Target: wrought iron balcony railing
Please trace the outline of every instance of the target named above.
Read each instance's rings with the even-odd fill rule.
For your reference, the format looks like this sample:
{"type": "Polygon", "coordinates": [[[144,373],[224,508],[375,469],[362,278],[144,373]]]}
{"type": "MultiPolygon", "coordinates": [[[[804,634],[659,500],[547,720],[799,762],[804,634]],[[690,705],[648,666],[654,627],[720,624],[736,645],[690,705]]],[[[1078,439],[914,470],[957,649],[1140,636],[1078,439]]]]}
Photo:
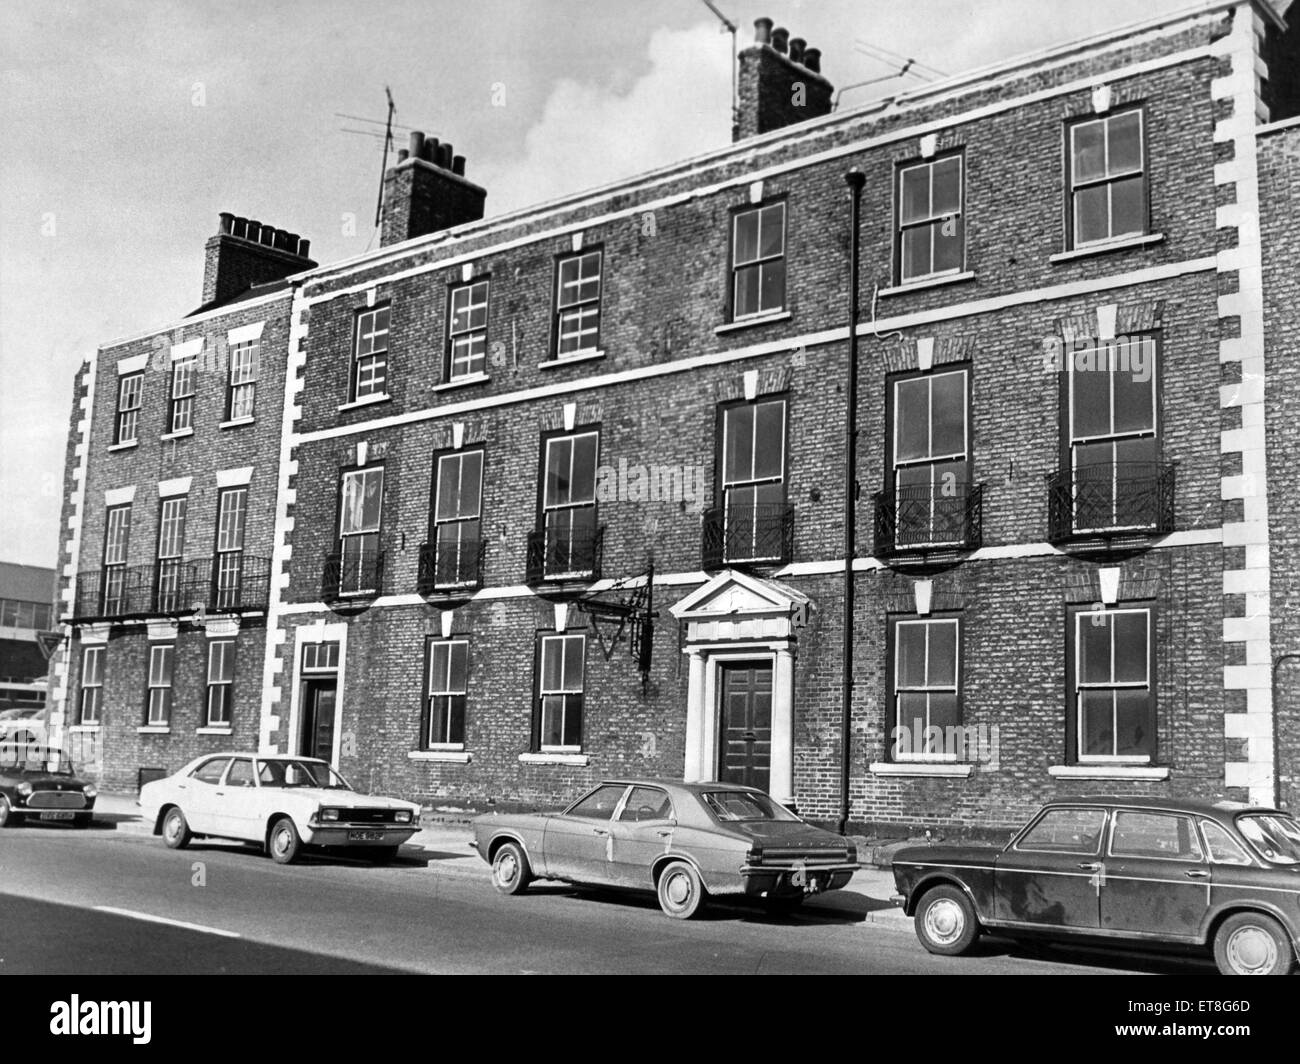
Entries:
{"type": "Polygon", "coordinates": [[[961,482],[948,487],[942,484],[936,486],[918,485],[877,492],[874,497],[874,541],[876,554],[882,556],[939,550],[975,550],[982,544],[982,507],[983,485],[961,482]]]}
{"type": "Polygon", "coordinates": [[[323,561],[321,587],[322,601],[334,602],[351,598],[364,598],[377,596],[382,590],[385,556],[383,551],[373,550],[354,552],[334,552],[326,554],[323,561]]]}
{"type": "Polygon", "coordinates": [[[474,589],[482,586],[486,541],[478,539],[422,543],[419,550],[417,585],[418,592],[423,595],[474,589]]]}
{"type": "Polygon", "coordinates": [[[529,585],[536,585],[549,581],[600,579],[605,526],[601,525],[593,529],[581,530],[554,528],[539,528],[529,532],[527,541],[526,580],[529,585]]]}
{"type": "Polygon", "coordinates": [[[1110,537],[1127,534],[1162,534],[1174,530],[1176,462],[1122,462],[1059,470],[1046,476],[1048,492],[1048,539],[1055,543],[1075,538],[1110,537]]]}
{"type": "Polygon", "coordinates": [[[81,574],[76,582],[71,618],[86,621],[186,615],[197,612],[235,612],[265,610],[268,606],[271,559],[237,553],[229,553],[201,559],[167,559],[143,566],[111,566],[81,574]]]}
{"type": "Polygon", "coordinates": [[[715,507],[703,512],[702,565],[705,570],[716,570],[731,565],[764,564],[788,564],[792,556],[794,517],[794,506],[788,502],[735,507],[715,507]]]}

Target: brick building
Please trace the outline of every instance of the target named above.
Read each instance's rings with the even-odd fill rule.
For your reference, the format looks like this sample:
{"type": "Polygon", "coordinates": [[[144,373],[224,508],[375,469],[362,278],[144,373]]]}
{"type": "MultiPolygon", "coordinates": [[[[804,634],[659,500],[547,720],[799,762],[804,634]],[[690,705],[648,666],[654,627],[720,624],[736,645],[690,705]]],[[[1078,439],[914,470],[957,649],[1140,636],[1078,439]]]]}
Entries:
{"type": "Polygon", "coordinates": [[[82,372],[70,463],[64,609],[73,637],[54,686],[70,727],[101,729],[105,779],[121,784],[216,744],[320,753],[360,785],[437,803],[546,805],[605,775],[642,774],[750,780],[819,820],[837,819],[846,756],[853,823],[1004,826],[1053,793],[1112,791],[1293,801],[1297,693],[1273,693],[1273,661],[1292,645],[1289,486],[1276,461],[1297,445],[1284,411],[1294,385],[1281,361],[1291,309],[1284,220],[1290,119],[1300,111],[1295,38],[1281,5],[1224,0],[838,112],[817,49],[762,20],[740,59],[737,143],[623,182],[495,218],[452,147],[416,134],[387,175],[381,248],[328,267],[277,260],[269,293],[214,294],[179,328],[104,347],[82,372]],[[211,537],[231,470],[248,471],[247,553],[270,559],[265,600],[217,610],[216,548],[176,547],[165,504],[184,480],[188,527],[211,537]],[[179,359],[263,322],[256,424],[219,428],[234,377],[199,379],[190,437],[167,429],[179,359]],[[861,173],[852,711],[843,745],[844,533],[852,168],[861,173]],[[132,361],[162,351],[137,404],[151,426],[126,453],[113,440],[132,361]],[[213,735],[211,658],[218,641],[234,641],[230,726],[213,735]],[[110,556],[154,591],[145,608],[105,617],[110,556]],[[164,575],[194,557],[209,600],[159,602],[164,575]],[[127,549],[111,547],[114,507],[133,490],[143,502],[127,549]],[[101,723],[76,720],[91,674],[103,689],[101,723]],[[173,706],[166,725],[151,723],[159,699],[173,706]]]}

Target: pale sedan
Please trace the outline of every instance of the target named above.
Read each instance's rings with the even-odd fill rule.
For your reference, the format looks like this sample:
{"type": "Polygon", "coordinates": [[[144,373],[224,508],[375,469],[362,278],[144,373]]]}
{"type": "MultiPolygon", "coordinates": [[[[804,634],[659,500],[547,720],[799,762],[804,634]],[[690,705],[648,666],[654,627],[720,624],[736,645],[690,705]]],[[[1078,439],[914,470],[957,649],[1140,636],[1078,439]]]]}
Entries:
{"type": "Polygon", "coordinates": [[[377,860],[389,860],[419,828],[420,806],[400,799],[358,793],[327,762],[311,758],[222,752],[199,757],[172,775],[144,785],[139,798],[144,818],[171,848],[183,848],[195,837],[221,838],[259,843],[278,864],[294,862],[304,846],[339,847],[358,850],[377,860]]]}

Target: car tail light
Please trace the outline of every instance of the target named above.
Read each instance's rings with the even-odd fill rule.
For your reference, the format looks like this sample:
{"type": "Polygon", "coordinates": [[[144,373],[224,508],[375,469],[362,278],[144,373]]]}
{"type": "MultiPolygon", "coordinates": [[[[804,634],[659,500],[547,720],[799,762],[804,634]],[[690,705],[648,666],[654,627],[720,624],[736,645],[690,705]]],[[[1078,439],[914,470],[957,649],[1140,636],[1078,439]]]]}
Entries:
{"type": "Polygon", "coordinates": [[[408,824],[412,821],[412,813],[408,810],[400,810],[396,812],[395,819],[395,823],[408,824]]]}
{"type": "Polygon", "coordinates": [[[846,859],[848,863],[857,863],[858,857],[857,849],[855,844],[849,844],[847,850],[846,859]]]}
{"type": "Polygon", "coordinates": [[[321,810],[320,817],[321,821],[339,821],[340,811],[336,808],[326,808],[321,810]]]}
{"type": "Polygon", "coordinates": [[[763,862],[763,852],[762,847],[758,845],[753,845],[749,851],[748,856],[748,864],[753,865],[761,865],[763,862]]]}

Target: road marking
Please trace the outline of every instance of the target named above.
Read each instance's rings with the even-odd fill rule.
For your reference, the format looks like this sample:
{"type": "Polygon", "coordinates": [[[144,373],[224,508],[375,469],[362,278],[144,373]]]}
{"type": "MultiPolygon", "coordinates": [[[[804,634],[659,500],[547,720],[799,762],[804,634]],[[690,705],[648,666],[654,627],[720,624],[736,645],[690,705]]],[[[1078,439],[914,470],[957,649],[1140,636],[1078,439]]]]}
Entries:
{"type": "Polygon", "coordinates": [[[238,938],[243,937],[238,933],[225,930],[130,910],[107,906],[94,906],[95,910],[145,921],[163,924],[176,927],[229,938],[238,938]]]}

